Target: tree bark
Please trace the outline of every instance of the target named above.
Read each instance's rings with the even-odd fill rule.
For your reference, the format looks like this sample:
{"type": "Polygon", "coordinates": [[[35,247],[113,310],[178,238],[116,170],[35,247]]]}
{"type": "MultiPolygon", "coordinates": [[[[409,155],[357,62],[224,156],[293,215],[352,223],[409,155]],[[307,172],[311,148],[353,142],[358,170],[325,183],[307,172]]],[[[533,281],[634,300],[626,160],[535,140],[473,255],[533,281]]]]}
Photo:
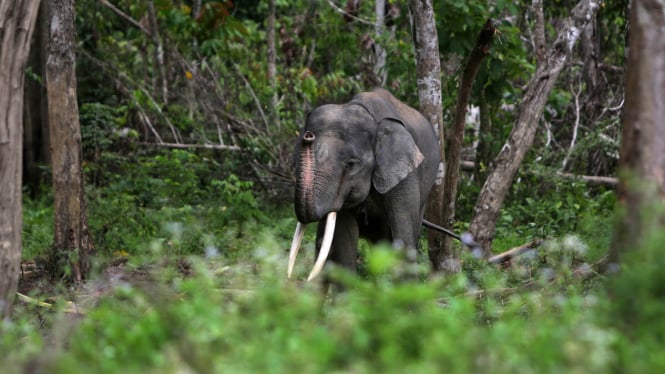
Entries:
{"type": "MultiPolygon", "coordinates": [[[[412,33],[414,42],[419,102],[419,109],[432,125],[441,146],[441,155],[445,154],[444,149],[443,115],[440,78],[441,70],[439,57],[438,40],[432,0],[409,0],[409,7],[412,18],[412,33]]],[[[433,271],[458,271],[460,266],[458,261],[443,252],[444,235],[433,230],[428,230],[428,253],[433,271]]],[[[443,178],[445,170],[445,162],[441,160],[435,184],[431,192],[426,209],[426,218],[435,224],[443,225],[443,178]]]]}
{"type": "Polygon", "coordinates": [[[21,201],[23,109],[25,69],[29,53],[31,39],[39,6],[39,0],[1,0],[0,5],[0,172],[0,317],[4,318],[9,317],[18,283],[21,257],[22,206],[21,201]]]}
{"type": "MultiPolygon", "coordinates": [[[[444,179],[443,210],[443,217],[444,227],[452,231],[455,217],[455,203],[459,180],[459,172],[466,119],[466,115],[474,80],[483,59],[489,52],[490,45],[496,30],[493,20],[488,20],[479,34],[475,45],[469,56],[459,87],[453,125],[448,136],[447,152],[446,157],[447,168],[444,179]]],[[[459,255],[453,245],[452,237],[447,236],[444,240],[443,252],[449,258],[459,262],[459,255]]]]}
{"type": "Polygon", "coordinates": [[[599,3],[589,0],[582,0],[573,9],[570,16],[563,21],[561,30],[553,46],[548,52],[543,64],[538,65],[535,74],[528,83],[523,98],[518,107],[518,117],[509,137],[496,159],[495,166],[488,176],[481,190],[474,209],[474,215],[470,227],[470,231],[474,236],[476,242],[482,245],[486,257],[491,257],[491,243],[493,238],[500,209],[516,174],[527,152],[531,148],[542,112],[551,91],[560,73],[565,66],[582,29],[593,17],[599,7],[599,3]]]}
{"type": "Polygon", "coordinates": [[[623,124],[624,128],[619,161],[620,179],[618,188],[619,206],[622,215],[615,228],[615,236],[610,253],[610,263],[618,263],[621,254],[632,249],[639,248],[652,230],[662,230],[665,225],[665,214],[662,210],[662,205],[665,201],[665,120],[665,40],[665,4],[658,0],[633,0],[630,19],[630,43],[627,61],[626,90],[623,124]]]}
{"type": "Polygon", "coordinates": [[[46,70],[49,122],[51,126],[50,138],[52,151],[52,164],[55,220],[54,233],[54,246],[52,250],[52,263],[54,272],[60,272],[66,263],[70,267],[72,280],[80,283],[87,275],[90,265],[90,257],[94,248],[88,229],[82,166],[81,136],[76,92],[74,8],[73,0],[51,0],[48,4],[49,33],[46,70]]]}

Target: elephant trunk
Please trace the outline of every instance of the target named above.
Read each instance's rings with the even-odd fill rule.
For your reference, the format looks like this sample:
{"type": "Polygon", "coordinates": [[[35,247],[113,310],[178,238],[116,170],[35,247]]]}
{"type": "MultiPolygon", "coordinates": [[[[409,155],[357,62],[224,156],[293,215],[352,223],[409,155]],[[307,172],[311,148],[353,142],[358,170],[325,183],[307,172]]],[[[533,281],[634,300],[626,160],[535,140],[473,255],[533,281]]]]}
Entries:
{"type": "Polygon", "coordinates": [[[321,212],[317,209],[315,197],[316,188],[316,159],[314,153],[314,146],[315,134],[309,130],[304,132],[300,148],[297,176],[295,199],[295,208],[298,221],[291,247],[289,251],[289,259],[287,271],[287,276],[290,278],[292,274],[296,259],[304,234],[306,224],[312,222],[317,221],[326,215],[326,224],[321,247],[314,266],[307,279],[309,281],[313,279],[320,273],[324,266],[330,252],[336,223],[337,212],[321,212]]]}
{"type": "Polygon", "coordinates": [[[299,160],[299,167],[297,171],[297,176],[295,200],[295,210],[299,221],[303,223],[308,223],[317,220],[317,214],[315,206],[315,199],[314,195],[315,189],[315,160],[313,143],[315,139],[315,134],[307,130],[303,135],[300,149],[299,160]]]}

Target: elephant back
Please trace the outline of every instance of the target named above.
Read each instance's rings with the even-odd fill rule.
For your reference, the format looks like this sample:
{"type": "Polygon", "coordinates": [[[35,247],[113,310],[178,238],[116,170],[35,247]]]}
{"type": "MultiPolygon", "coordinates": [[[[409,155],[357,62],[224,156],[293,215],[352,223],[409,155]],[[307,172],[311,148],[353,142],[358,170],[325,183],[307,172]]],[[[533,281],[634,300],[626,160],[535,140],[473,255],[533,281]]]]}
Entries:
{"type": "Polygon", "coordinates": [[[386,90],[381,88],[377,88],[372,91],[360,93],[353,97],[349,104],[362,106],[364,108],[372,115],[376,123],[388,118],[396,120],[405,124],[403,118],[400,114],[398,109],[395,104],[399,102],[393,95],[386,90]]]}
{"type": "Polygon", "coordinates": [[[359,105],[366,109],[373,117],[377,124],[386,119],[391,119],[400,122],[411,134],[419,146],[427,148],[432,147],[438,148],[438,141],[433,127],[430,123],[420,112],[398,100],[388,91],[382,88],[375,88],[374,90],[358,94],[353,97],[349,104],[359,105]]]}

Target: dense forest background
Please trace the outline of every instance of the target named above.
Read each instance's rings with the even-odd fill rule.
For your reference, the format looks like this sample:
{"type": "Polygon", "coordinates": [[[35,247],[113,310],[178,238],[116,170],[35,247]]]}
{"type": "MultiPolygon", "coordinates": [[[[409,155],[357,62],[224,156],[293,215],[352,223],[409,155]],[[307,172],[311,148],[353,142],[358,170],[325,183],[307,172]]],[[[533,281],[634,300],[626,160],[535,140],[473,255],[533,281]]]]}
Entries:
{"type": "MultiPolygon", "coordinates": [[[[46,85],[55,50],[50,47],[51,13],[58,2],[41,3],[26,68],[23,114],[23,248],[18,297],[12,316],[0,324],[0,349],[13,371],[79,372],[84,370],[181,372],[333,371],[498,372],[640,372],[665,366],[656,351],[664,346],[658,248],[662,233],[641,233],[643,250],[621,265],[631,270],[620,272],[611,251],[616,238],[619,166],[626,95],[626,70],[630,6],[627,0],[603,1],[573,40],[572,49],[539,117],[532,124],[535,136],[501,206],[491,246],[493,255],[515,248],[524,254],[496,266],[455,243],[462,269],[455,273],[430,273],[425,235],[416,265],[406,263],[387,245],[360,244],[363,258],[359,277],[332,270],[332,276],[346,286],[342,294],[327,294],[317,285],[303,282],[307,266],[296,269],[298,280],[286,281],[286,253],[296,222],[293,210],[293,148],[308,111],[320,104],[347,101],[355,94],[381,85],[416,109],[419,105],[412,22],[407,1],[265,1],[81,0],[75,3],[75,63],[63,64],[75,70],[85,207],[86,261],[58,249],[56,171],[52,147],[68,133],[54,137],[46,85]]],[[[469,232],[480,191],[517,123],[526,90],[549,52],[566,49],[556,44],[577,1],[443,1],[433,1],[441,66],[444,149],[450,141],[462,75],[481,30],[490,19],[497,32],[472,84],[465,118],[454,220],[446,223],[457,232],[469,232]]]]}
{"type": "MultiPolygon", "coordinates": [[[[77,81],[86,183],[96,192],[125,202],[114,205],[131,215],[134,206],[161,211],[167,201],[197,209],[213,195],[244,200],[222,203],[235,208],[224,215],[240,221],[254,217],[260,209],[247,199],[262,198],[261,204],[288,205],[292,199],[293,177],[291,167],[295,139],[308,111],[323,103],[346,101],[356,93],[381,85],[417,109],[418,99],[407,3],[390,3],[386,30],[377,36],[373,22],[374,2],[358,2],[357,20],[343,14],[344,4],[314,1],[276,2],[275,45],[275,72],[271,73],[266,25],[270,13],[266,2],[203,2],[197,10],[182,2],[111,3],[95,1],[77,2],[77,81]],[[376,49],[385,50],[385,65],[377,65],[376,49]],[[241,198],[234,189],[249,193],[241,198]]],[[[627,4],[606,2],[581,37],[573,56],[549,99],[534,144],[511,191],[529,204],[520,212],[505,211],[500,220],[525,229],[518,241],[575,231],[572,219],[585,210],[587,196],[601,196],[609,185],[588,185],[567,175],[615,177],[619,146],[627,4]]],[[[463,4],[436,2],[435,10],[441,55],[444,127],[452,123],[461,69],[484,23],[491,17],[497,23],[499,32],[474,84],[463,148],[466,171],[457,205],[458,229],[464,229],[488,169],[511,131],[524,85],[535,71],[534,36],[534,15],[528,4],[471,2],[463,4]]],[[[26,143],[26,185],[37,197],[44,181],[50,182],[48,162],[45,116],[26,122],[26,134],[35,134],[26,143]]],[[[26,113],[37,114],[43,106],[40,81],[40,48],[34,48],[27,83],[26,113]]],[[[545,8],[547,44],[557,37],[557,21],[567,16],[574,2],[559,2],[545,8]]],[[[118,247],[118,241],[100,238],[98,246],[118,247]]],[[[45,42],[38,28],[35,43],[45,42]]],[[[142,227],[140,222],[135,231],[159,229],[142,227]]]]}

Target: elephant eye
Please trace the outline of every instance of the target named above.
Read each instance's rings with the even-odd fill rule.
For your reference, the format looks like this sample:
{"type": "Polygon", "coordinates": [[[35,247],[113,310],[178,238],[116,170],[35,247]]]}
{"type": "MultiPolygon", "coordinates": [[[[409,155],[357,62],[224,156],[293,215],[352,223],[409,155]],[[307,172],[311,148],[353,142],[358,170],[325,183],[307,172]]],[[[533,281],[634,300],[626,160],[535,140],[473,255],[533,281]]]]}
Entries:
{"type": "Polygon", "coordinates": [[[350,158],[352,159],[347,160],[345,165],[346,169],[351,169],[355,167],[359,163],[359,159],[355,158],[350,158]]]}

